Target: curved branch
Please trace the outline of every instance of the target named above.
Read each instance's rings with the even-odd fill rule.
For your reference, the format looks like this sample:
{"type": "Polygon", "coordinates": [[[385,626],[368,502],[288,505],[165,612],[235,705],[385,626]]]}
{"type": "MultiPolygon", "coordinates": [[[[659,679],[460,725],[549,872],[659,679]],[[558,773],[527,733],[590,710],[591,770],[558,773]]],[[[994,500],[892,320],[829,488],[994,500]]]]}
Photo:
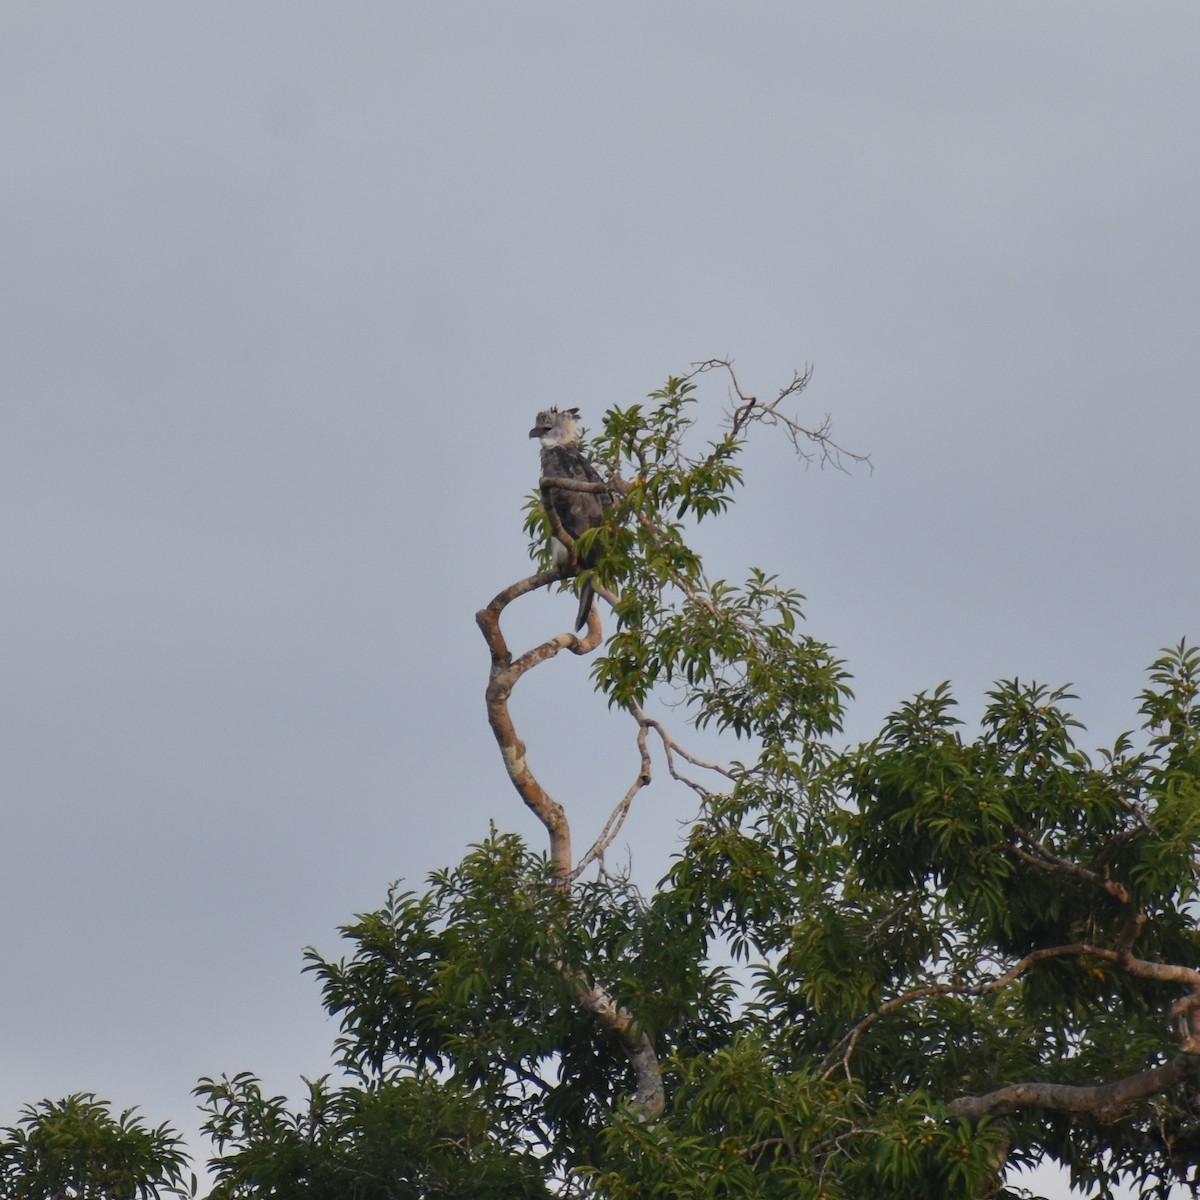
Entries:
{"type": "MultiPolygon", "coordinates": [[[[476,614],[476,621],[490,649],[491,665],[485,694],[489,724],[497,741],[509,777],[524,803],[540,820],[549,834],[551,862],[564,888],[573,877],[570,824],[563,806],[550,797],[527,765],[525,743],[518,737],[508,704],[514,686],[527,671],[567,649],[576,654],[586,654],[600,643],[600,620],[593,609],[585,638],[562,632],[514,659],[500,629],[500,617],[507,604],[562,577],[556,568],[513,583],[476,614]]],[[[632,1013],[618,1004],[600,984],[582,982],[577,973],[564,963],[557,967],[574,988],[576,1003],[619,1041],[636,1080],[633,1109],[645,1120],[657,1119],[665,1105],[665,1092],[660,1064],[649,1037],[640,1030],[632,1013]]],[[[649,782],[649,760],[643,728],[638,736],[642,759],[640,775],[623,803],[626,810],[638,788],[649,782]]]]}
{"type": "Polygon", "coordinates": [[[1005,1086],[983,1095],[957,1097],[947,1108],[952,1115],[970,1121],[1006,1115],[1022,1109],[1034,1108],[1105,1122],[1116,1118],[1135,1102],[1161,1093],[1191,1078],[1200,1066],[1200,1058],[1191,1054],[1180,1054],[1166,1063],[1103,1085],[1081,1086],[1045,1083],[1021,1083],[1005,1086]]]}
{"type": "Polygon", "coordinates": [[[546,828],[550,842],[550,858],[558,876],[564,880],[569,878],[572,866],[571,833],[565,810],[545,791],[527,765],[525,744],[517,734],[508,703],[513,689],[521,677],[533,667],[567,649],[576,654],[585,654],[598,644],[600,635],[598,621],[589,625],[587,636],[581,639],[573,633],[562,633],[531,649],[514,660],[500,628],[500,615],[509,602],[560,578],[558,570],[547,570],[519,581],[500,592],[485,608],[476,613],[476,621],[491,651],[491,666],[485,694],[489,724],[499,747],[509,777],[522,800],[546,828]]]}

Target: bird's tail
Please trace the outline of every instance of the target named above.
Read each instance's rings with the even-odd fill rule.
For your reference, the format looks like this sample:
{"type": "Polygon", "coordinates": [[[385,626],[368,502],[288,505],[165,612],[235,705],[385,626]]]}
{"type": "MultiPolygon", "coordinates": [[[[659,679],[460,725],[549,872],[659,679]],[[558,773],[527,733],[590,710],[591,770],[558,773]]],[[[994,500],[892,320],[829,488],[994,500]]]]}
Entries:
{"type": "Polygon", "coordinates": [[[583,582],[580,591],[580,599],[575,626],[576,632],[582,630],[588,622],[594,600],[594,590],[590,576],[583,582]]]}

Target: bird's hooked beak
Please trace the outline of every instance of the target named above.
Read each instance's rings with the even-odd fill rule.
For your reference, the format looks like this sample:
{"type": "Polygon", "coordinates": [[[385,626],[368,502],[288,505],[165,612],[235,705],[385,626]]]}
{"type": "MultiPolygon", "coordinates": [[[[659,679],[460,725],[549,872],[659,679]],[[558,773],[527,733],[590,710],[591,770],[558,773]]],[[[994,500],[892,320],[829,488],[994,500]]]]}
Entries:
{"type": "Polygon", "coordinates": [[[531,438],[540,437],[548,431],[549,426],[536,426],[530,430],[528,436],[531,438]]]}

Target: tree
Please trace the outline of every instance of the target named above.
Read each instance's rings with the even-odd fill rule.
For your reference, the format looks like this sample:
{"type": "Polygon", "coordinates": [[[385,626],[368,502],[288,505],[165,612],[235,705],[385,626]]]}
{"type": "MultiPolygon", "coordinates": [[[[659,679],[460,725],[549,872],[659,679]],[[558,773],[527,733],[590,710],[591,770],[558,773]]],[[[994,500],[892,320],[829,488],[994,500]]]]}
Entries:
{"type": "MultiPolygon", "coordinates": [[[[576,548],[612,598],[616,629],[605,642],[595,615],[583,639],[565,632],[514,655],[500,627],[507,606],[560,578],[551,565],[503,590],[477,616],[491,652],[487,715],[515,791],[547,829],[548,853],[535,856],[510,835],[494,834],[420,896],[394,894],[386,908],[345,929],[354,953],[337,964],[311,955],[329,1010],[343,1019],[343,1059],[365,1075],[395,1067],[447,1077],[475,1090],[504,1145],[526,1144],[561,1193],[607,1196],[978,1197],[1002,1194],[1004,1166],[1055,1158],[1099,1197],[1124,1177],[1161,1196],[1200,1153],[1194,1076],[1200,981],[1192,908],[1200,814],[1199,655],[1183,643],[1154,664],[1141,709],[1148,736],[1125,736],[1094,761],[1074,745],[1068,693],[1014,680],[997,685],[975,738],[964,737],[946,686],[902,705],[873,742],[848,752],[836,747],[849,678],[829,647],[801,632],[801,596],[757,570],[740,586],[708,578],[687,537],[690,524],[722,515],[740,481],[738,454],[755,425],[780,423],[798,448],[837,459],[826,425],[806,431],[780,409],[808,380],[800,375],[770,404],[745,395],[726,362],[701,367],[726,371],[735,401],[723,436],[691,448],[695,377],[673,379],[645,405],[610,411],[591,450],[618,502],[576,548]],[[576,856],[568,810],[543,790],[508,705],[523,676],[564,650],[594,657],[594,683],[631,718],[638,766],[596,841],[576,856]],[[651,897],[602,871],[588,879],[653,770],[652,743],[670,774],[694,787],[700,807],[685,848],[651,897]],[[675,687],[692,722],[741,739],[745,760],[708,765],[689,753],[643,706],[661,686],[675,687]]],[[[552,519],[534,498],[528,525],[540,549],[552,519]]],[[[595,488],[557,479],[542,486],[595,488]]]]}
{"type": "MultiPolygon", "coordinates": [[[[688,539],[690,525],[722,515],[740,481],[738,455],[755,425],[781,424],[799,450],[837,459],[827,426],[805,431],[780,408],[807,383],[800,375],[770,404],[743,394],[727,362],[704,364],[727,372],[735,402],[722,437],[691,448],[696,377],[672,379],[648,404],[610,411],[592,449],[606,484],[543,481],[543,486],[605,488],[619,500],[575,548],[612,600],[616,628],[605,642],[595,612],[583,639],[565,632],[514,655],[500,627],[507,606],[561,578],[544,556],[539,572],[504,589],[477,616],[491,654],[487,713],[513,787],[548,832],[544,856],[495,831],[455,869],[433,875],[425,893],[400,892],[343,931],[354,950],[338,963],[309,952],[329,1010],[342,1019],[341,1058],[369,1092],[402,1078],[412,1087],[461,1089],[483,1116],[496,1151],[535,1168],[557,1193],[611,1197],[979,1197],[1002,1194],[1004,1165],[1056,1159],[1101,1197],[1123,1176],[1161,1194],[1200,1152],[1192,1085],[1200,975],[1191,907],[1200,816],[1199,654],[1182,644],[1155,663],[1142,707],[1149,739],[1123,738],[1094,762],[1074,746],[1067,693],[1010,680],[993,691],[977,737],[964,737],[947,687],[902,705],[872,743],[847,752],[836,747],[849,678],[829,647],[801,631],[800,595],[757,570],[740,586],[708,578],[688,539]],[[568,810],[544,791],[508,705],[523,676],[563,651],[592,655],[595,685],[632,720],[635,775],[592,845],[576,856],[568,810]],[[699,810],[684,849],[651,897],[596,867],[654,768],[653,747],[670,775],[693,786],[699,810]],[[746,757],[723,764],[700,762],[645,706],[662,686],[681,694],[690,722],[739,738],[746,757]]],[[[534,497],[527,522],[539,553],[552,519],[534,497]]]]}
{"type": "Polygon", "coordinates": [[[114,1117],[109,1104],[88,1093],[78,1093],[57,1101],[45,1101],[25,1107],[17,1125],[0,1131],[0,1193],[8,1200],[154,1200],[195,1195],[195,1178],[185,1191],[185,1175],[188,1161],[176,1132],[164,1125],[148,1130],[131,1108],[114,1117]]]}
{"type": "MultiPolygon", "coordinates": [[[[807,430],[784,410],[808,382],[801,374],[770,403],[745,395],[727,362],[669,381],[647,404],[611,410],[589,448],[605,482],[543,481],[543,487],[605,488],[616,501],[573,548],[613,607],[614,629],[605,639],[597,606],[582,637],[565,631],[514,654],[501,630],[505,610],[538,589],[571,584],[543,555],[537,572],[506,587],[476,615],[488,648],[487,714],[510,785],[547,831],[544,853],[497,829],[419,891],[394,886],[382,907],[344,926],[345,958],[306,957],[341,1028],[336,1054],[345,1082],[315,1081],[300,1112],[244,1074],[199,1084],[217,1154],[214,1200],[504,1196],[789,1200],[958,1200],[1017,1195],[1004,1184],[1006,1167],[1053,1159],[1098,1198],[1124,1180],[1161,1199],[1200,1165],[1200,941],[1194,927],[1200,806],[1200,652],[1181,642],[1154,662],[1141,703],[1142,730],[1091,756],[1077,748],[1068,692],[1014,679],[997,685],[974,733],[965,731],[948,685],[903,703],[867,745],[838,745],[850,676],[831,648],[802,631],[801,595],[757,569],[739,584],[709,578],[693,543],[694,526],[726,514],[741,481],[739,453],[761,425],[781,427],[800,453],[841,464],[827,424],[807,430]],[[629,721],[633,765],[628,785],[581,854],[572,843],[572,805],[547,794],[509,705],[524,676],[564,651],[591,658],[591,675],[616,720],[629,721]],[[605,868],[605,856],[633,803],[659,770],[692,789],[697,809],[682,850],[649,896],[605,868]],[[720,436],[695,446],[698,382],[724,371],[734,401],[720,436]],[[667,688],[676,718],[711,732],[740,757],[703,761],[652,705],[667,688]]],[[[552,519],[533,496],[527,526],[540,556],[552,519]]]]}

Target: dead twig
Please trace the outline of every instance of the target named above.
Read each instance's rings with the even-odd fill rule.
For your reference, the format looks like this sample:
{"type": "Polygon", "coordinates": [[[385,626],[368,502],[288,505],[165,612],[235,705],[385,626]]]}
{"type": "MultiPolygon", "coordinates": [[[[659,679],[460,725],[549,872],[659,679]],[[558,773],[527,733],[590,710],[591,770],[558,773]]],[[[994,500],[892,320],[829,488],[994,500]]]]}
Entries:
{"type": "Polygon", "coordinates": [[[783,429],[797,455],[808,464],[818,460],[821,466],[829,465],[843,472],[847,471],[847,463],[864,464],[873,470],[869,455],[853,452],[832,439],[830,414],[825,414],[820,424],[815,427],[805,426],[781,408],[784,402],[802,393],[812,378],[813,368],[807,365],[802,372],[794,372],[792,380],[780,390],[774,400],[763,401],[743,391],[730,359],[716,358],[692,364],[693,370],[687,379],[713,371],[722,371],[727,374],[732,394],[736,399],[731,410],[726,415],[732,433],[735,437],[750,423],[757,421],[783,429]]]}

